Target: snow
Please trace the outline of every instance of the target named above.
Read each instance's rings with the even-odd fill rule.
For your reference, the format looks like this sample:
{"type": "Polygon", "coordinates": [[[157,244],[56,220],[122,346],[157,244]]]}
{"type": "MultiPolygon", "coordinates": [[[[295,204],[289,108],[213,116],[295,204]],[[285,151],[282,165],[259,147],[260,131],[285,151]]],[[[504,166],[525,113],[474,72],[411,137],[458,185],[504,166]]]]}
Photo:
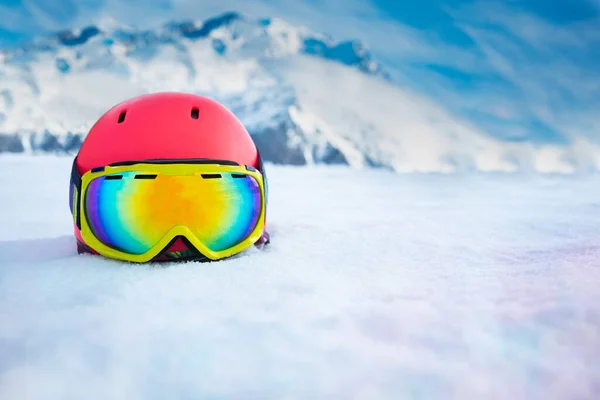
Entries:
{"type": "Polygon", "coordinates": [[[450,113],[433,100],[399,85],[393,85],[381,78],[367,75],[355,69],[329,61],[297,55],[281,65],[281,73],[295,90],[298,104],[302,110],[301,118],[292,118],[307,133],[318,131],[343,153],[353,166],[362,164],[356,153],[357,148],[364,155],[399,172],[439,172],[448,173],[469,170],[485,172],[533,172],[571,174],[599,170],[600,147],[585,138],[579,138],[571,144],[559,145],[546,144],[537,146],[529,142],[507,142],[494,138],[485,131],[450,113]]]}
{"type": "Polygon", "coordinates": [[[337,135],[323,120],[319,119],[317,115],[309,113],[305,113],[296,106],[291,106],[288,110],[290,117],[297,127],[301,129],[308,138],[313,140],[316,147],[324,144],[318,139],[326,139],[337,149],[343,154],[349,165],[356,168],[360,168],[366,166],[364,154],[359,151],[351,142],[341,136],[337,135]]]}
{"type": "Polygon", "coordinates": [[[600,207],[597,177],[500,174],[396,174],[380,170],[355,170],[344,167],[285,167],[269,165],[270,190],[269,225],[273,241],[268,250],[253,249],[227,262],[135,265],[75,253],[68,202],[69,157],[0,156],[0,399],[98,399],[231,398],[458,399],[473,398],[524,399],[595,398],[600,388],[600,207]]]}

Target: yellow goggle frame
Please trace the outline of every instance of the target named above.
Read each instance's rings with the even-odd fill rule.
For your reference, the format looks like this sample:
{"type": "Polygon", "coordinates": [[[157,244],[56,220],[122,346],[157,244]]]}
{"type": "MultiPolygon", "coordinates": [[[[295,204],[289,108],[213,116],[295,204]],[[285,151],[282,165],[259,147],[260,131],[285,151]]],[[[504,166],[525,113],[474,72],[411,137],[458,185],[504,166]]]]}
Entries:
{"type": "MultiPolygon", "coordinates": [[[[110,258],[139,263],[151,261],[161,253],[176,237],[181,236],[185,237],[193,247],[210,260],[217,260],[232,256],[245,250],[257,242],[261,237],[264,229],[266,208],[265,184],[262,173],[252,167],[243,166],[233,163],[221,164],[217,162],[213,163],[184,163],[167,163],[147,161],[114,164],[108,166],[95,168],[83,174],[80,180],[80,185],[75,184],[73,195],[73,217],[80,230],[82,238],[88,246],[101,255],[110,258]],[[127,253],[106,245],[95,236],[90,227],[85,212],[85,198],[90,183],[96,178],[126,172],[148,172],[166,175],[191,175],[229,173],[245,174],[254,178],[259,185],[261,197],[261,209],[256,225],[248,237],[234,246],[220,251],[214,251],[209,248],[194,235],[188,227],[180,225],[173,228],[147,251],[141,254],[135,254],[127,253]]],[[[74,160],[74,170],[76,169],[74,160]]],[[[72,181],[77,179],[72,177],[72,181]]]]}

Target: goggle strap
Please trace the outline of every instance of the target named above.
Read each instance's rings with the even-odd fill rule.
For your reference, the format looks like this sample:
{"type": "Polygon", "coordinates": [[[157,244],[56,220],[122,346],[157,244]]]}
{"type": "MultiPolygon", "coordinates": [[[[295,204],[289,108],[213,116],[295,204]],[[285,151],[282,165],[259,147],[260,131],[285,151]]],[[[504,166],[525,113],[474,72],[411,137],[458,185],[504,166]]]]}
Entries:
{"type": "Polygon", "coordinates": [[[75,211],[75,222],[78,229],[82,229],[81,228],[80,205],[82,180],[80,175],[76,164],[77,160],[77,156],[73,161],[70,181],[73,186],[74,184],[76,197],[73,202],[73,207],[75,211]]]}

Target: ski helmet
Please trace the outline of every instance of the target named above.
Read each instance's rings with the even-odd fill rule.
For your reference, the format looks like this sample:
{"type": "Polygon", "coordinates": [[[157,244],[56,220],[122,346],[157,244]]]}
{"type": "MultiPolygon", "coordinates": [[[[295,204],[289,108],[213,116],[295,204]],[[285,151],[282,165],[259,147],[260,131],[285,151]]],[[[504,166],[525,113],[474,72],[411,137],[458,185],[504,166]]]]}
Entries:
{"type": "MultiPolygon", "coordinates": [[[[122,162],[158,159],[179,160],[203,159],[232,161],[243,166],[250,166],[258,170],[263,176],[265,191],[265,202],[267,201],[268,185],[263,163],[259,152],[251,136],[238,118],[222,104],[210,98],[195,94],[176,92],[161,92],[136,96],[112,107],[97,120],[85,138],[73,163],[72,180],[74,174],[81,176],[94,168],[122,162]]],[[[165,259],[165,254],[179,254],[187,250],[188,244],[181,241],[174,243],[155,259],[165,259]]],[[[86,244],[81,234],[80,228],[75,224],[74,230],[79,252],[97,253],[86,244]]],[[[266,244],[269,240],[268,233],[263,229],[262,237],[255,245],[266,244]]],[[[71,194],[71,210],[73,210],[73,195],[71,194]]]]}

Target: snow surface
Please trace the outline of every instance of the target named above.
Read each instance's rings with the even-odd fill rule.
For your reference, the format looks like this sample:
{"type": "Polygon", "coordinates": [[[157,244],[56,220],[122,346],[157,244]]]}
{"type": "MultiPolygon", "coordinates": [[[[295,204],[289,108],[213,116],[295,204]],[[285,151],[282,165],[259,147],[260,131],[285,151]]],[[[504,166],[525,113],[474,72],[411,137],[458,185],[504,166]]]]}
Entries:
{"type": "Polygon", "coordinates": [[[344,167],[269,167],[270,187],[269,227],[274,242],[267,250],[253,249],[235,259],[214,263],[127,264],[93,256],[76,254],[68,205],[69,157],[0,156],[0,399],[163,399],[167,398],[290,399],[468,399],[594,399],[600,391],[600,210],[597,177],[486,175],[397,174],[379,170],[355,170],[344,167]]]}

